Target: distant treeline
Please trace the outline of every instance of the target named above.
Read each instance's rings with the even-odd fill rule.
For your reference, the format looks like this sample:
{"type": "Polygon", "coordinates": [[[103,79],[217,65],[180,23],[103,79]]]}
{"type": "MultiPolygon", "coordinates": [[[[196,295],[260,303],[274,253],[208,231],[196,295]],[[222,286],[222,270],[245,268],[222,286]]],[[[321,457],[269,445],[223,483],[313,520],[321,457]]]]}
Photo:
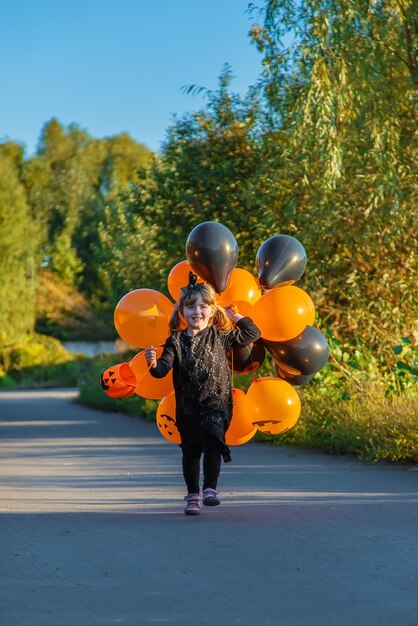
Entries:
{"type": "MultiPolygon", "coordinates": [[[[416,4],[408,1],[377,3],[333,1],[280,2],[269,0],[255,17],[251,37],[264,59],[264,69],[257,84],[242,98],[231,92],[232,73],[226,66],[221,74],[217,91],[203,90],[206,100],[202,109],[172,122],[158,156],[125,134],[97,140],[74,124],[65,128],[54,118],[43,127],[36,155],[26,159],[22,147],[11,141],[0,143],[0,335],[8,343],[34,328],[34,302],[38,273],[46,266],[64,283],[74,286],[110,323],[117,300],[130,289],[148,286],[166,292],[166,276],[175,263],[184,259],[184,243],[191,229],[203,220],[220,220],[236,235],[240,249],[239,266],[254,272],[255,253],[265,238],[278,233],[292,234],[303,243],[308,255],[307,269],[299,284],[312,296],[318,311],[318,327],[332,329],[335,336],[369,345],[384,359],[401,336],[411,336],[418,317],[416,282],[418,239],[416,192],[416,91],[418,78],[416,60],[416,4]],[[294,43],[286,48],[282,38],[291,31],[294,43]]],[[[190,92],[203,89],[191,85],[190,92]]]]}

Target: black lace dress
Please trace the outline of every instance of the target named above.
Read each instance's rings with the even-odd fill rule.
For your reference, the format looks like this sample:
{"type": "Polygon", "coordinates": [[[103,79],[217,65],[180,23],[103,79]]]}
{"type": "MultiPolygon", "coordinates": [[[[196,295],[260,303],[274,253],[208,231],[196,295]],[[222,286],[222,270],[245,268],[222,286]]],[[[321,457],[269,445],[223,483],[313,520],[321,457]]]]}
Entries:
{"type": "Polygon", "coordinates": [[[202,440],[205,435],[212,434],[221,441],[224,461],[230,461],[229,450],[225,443],[225,434],[231,420],[233,406],[231,376],[226,354],[234,345],[246,345],[259,339],[261,333],[249,317],[245,317],[237,322],[237,328],[225,333],[211,325],[194,336],[189,336],[186,331],[181,331],[170,336],[166,341],[163,352],[155,367],[150,370],[151,375],[157,378],[164,377],[172,368],[176,402],[176,416],[177,426],[181,436],[183,448],[198,440],[202,440]]]}

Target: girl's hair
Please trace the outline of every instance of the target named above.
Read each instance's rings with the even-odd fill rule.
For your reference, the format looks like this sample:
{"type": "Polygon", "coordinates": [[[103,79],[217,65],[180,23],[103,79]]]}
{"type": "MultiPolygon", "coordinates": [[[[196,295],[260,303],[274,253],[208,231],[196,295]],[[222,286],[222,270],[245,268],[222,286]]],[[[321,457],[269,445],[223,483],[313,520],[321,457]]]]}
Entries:
{"type": "Polygon", "coordinates": [[[194,304],[201,294],[202,301],[213,308],[214,314],[209,321],[209,326],[215,326],[222,331],[228,331],[232,329],[233,325],[222,306],[217,304],[215,291],[208,283],[200,283],[193,289],[183,289],[173,311],[169,321],[169,325],[170,333],[179,332],[187,327],[186,323],[182,314],[183,306],[194,304]]]}

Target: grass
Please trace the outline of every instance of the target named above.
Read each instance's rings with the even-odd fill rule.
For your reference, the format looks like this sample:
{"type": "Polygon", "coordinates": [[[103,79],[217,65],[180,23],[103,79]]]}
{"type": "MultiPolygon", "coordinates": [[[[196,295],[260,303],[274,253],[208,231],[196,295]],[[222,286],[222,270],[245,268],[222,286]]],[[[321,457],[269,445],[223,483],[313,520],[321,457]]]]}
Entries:
{"type": "Polygon", "coordinates": [[[333,454],[346,454],[353,455],[363,461],[386,461],[410,464],[418,463],[418,396],[416,392],[406,391],[402,394],[387,396],[380,386],[370,384],[364,386],[362,390],[352,394],[348,399],[335,401],[332,395],[323,392],[316,394],[310,390],[302,393],[302,413],[297,425],[286,434],[274,437],[263,436],[263,440],[268,440],[275,444],[287,444],[302,448],[317,449],[333,454]]]}
{"type": "Polygon", "coordinates": [[[35,388],[40,387],[45,388],[63,386],[77,386],[83,367],[86,367],[86,359],[77,357],[65,350],[58,340],[42,335],[34,333],[25,335],[17,342],[2,346],[0,350],[0,388],[6,389],[11,388],[28,387],[35,388]]]}

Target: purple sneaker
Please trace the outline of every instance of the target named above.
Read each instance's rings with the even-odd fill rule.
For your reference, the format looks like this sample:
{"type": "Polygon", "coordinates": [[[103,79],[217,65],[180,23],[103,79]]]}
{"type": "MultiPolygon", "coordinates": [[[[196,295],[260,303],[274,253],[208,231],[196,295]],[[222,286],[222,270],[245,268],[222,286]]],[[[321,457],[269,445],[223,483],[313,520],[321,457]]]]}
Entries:
{"type": "Polygon", "coordinates": [[[184,512],[187,515],[199,515],[201,512],[201,499],[199,493],[189,493],[183,498],[187,503],[184,512]]]}
{"type": "Polygon", "coordinates": [[[218,491],[217,493],[216,489],[210,488],[206,488],[203,492],[203,504],[206,506],[216,506],[221,504],[220,500],[218,496],[218,491]]]}

